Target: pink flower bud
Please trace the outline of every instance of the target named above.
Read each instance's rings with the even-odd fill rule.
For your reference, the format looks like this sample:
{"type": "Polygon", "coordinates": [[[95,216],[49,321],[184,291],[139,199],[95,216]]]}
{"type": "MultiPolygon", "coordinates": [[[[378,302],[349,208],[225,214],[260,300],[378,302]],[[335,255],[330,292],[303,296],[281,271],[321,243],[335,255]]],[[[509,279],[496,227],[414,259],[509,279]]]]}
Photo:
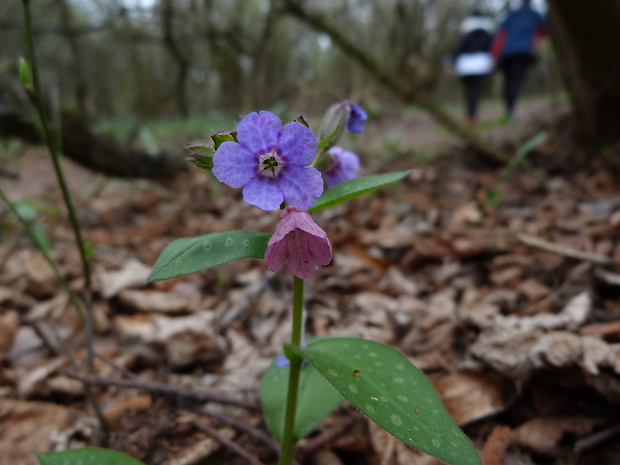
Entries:
{"type": "Polygon", "coordinates": [[[331,262],[332,254],[332,248],[326,234],[313,220],[307,211],[288,206],[282,212],[275,232],[269,241],[265,256],[266,265],[270,271],[278,271],[287,261],[290,272],[297,277],[304,279],[310,278],[315,272],[318,265],[326,265],[331,262]]]}

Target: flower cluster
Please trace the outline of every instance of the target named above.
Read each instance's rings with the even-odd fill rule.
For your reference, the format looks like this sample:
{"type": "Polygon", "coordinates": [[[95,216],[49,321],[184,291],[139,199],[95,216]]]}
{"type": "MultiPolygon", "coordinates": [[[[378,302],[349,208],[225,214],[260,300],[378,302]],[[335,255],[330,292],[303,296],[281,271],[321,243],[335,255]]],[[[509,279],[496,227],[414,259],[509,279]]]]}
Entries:
{"type": "MultiPolygon", "coordinates": [[[[330,188],[355,177],[361,165],[358,156],[337,146],[324,147],[321,155],[317,155],[318,141],[308,127],[298,122],[292,122],[283,126],[281,120],[275,115],[267,111],[250,113],[239,122],[235,140],[222,141],[212,157],[213,174],[220,181],[234,188],[243,187],[242,195],[245,201],[266,211],[276,210],[286,203],[275,232],[269,242],[265,255],[268,270],[277,271],[286,262],[291,273],[300,278],[306,279],[313,275],[318,265],[326,265],[330,263],[332,255],[331,245],[326,234],[313,220],[307,211],[323,193],[324,185],[321,172],[312,165],[322,156],[326,161],[320,165],[328,187],[330,188]]],[[[362,132],[367,115],[361,107],[348,101],[344,101],[332,107],[328,127],[335,124],[339,129],[346,125],[348,132],[362,132]]]]}

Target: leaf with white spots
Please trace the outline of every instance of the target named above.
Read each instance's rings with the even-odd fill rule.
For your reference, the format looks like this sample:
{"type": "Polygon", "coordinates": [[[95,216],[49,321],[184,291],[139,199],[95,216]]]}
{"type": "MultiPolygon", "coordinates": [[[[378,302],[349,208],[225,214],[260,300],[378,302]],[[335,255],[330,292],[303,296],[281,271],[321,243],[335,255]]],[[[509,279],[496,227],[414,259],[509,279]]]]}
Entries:
{"type": "Polygon", "coordinates": [[[264,258],[265,251],[271,234],[251,231],[235,230],[232,231],[208,234],[203,236],[177,239],[170,243],[162,252],[155,264],[147,282],[168,279],[200,271],[235,260],[245,258],[264,258]]]}
{"type": "Polygon", "coordinates": [[[313,341],[303,351],[303,356],[348,400],[358,409],[389,432],[409,445],[453,465],[482,465],[474,446],[449,415],[428,378],[402,354],[389,346],[373,341],[351,338],[327,338],[313,341]]]}
{"type": "MultiPolygon", "coordinates": [[[[339,392],[329,383],[310,365],[306,363],[301,367],[295,426],[293,435],[295,443],[308,434],[328,415],[341,403],[343,399],[339,392]]],[[[286,407],[286,401],[288,389],[289,365],[280,366],[273,362],[264,375],[260,388],[260,394],[267,425],[278,442],[282,441],[286,407]]]]}

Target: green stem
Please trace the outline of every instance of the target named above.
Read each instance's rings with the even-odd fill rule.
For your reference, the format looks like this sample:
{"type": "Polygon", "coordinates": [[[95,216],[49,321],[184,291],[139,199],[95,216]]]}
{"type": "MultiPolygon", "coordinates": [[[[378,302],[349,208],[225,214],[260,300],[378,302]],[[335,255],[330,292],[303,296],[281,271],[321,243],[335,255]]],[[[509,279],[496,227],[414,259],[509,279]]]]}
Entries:
{"type": "MultiPolygon", "coordinates": [[[[32,75],[33,89],[27,92],[28,96],[36,111],[40,121],[44,139],[52,160],[56,178],[69,214],[70,221],[81,261],[85,285],[84,302],[85,306],[84,325],[87,341],[87,369],[89,373],[93,373],[94,355],[94,335],[91,296],[92,298],[92,285],[90,268],[80,227],[72,200],[62,169],[60,161],[60,154],[50,128],[41,95],[41,89],[33,39],[32,23],[30,7],[30,0],[22,0],[26,46],[26,51],[32,75]]],[[[92,396],[93,406],[98,415],[103,427],[108,430],[95,398],[92,396]]],[[[87,385],[87,394],[91,390],[87,385]]]]}
{"type": "Polygon", "coordinates": [[[80,227],[69,190],[67,186],[60,162],[60,155],[50,129],[47,117],[41,97],[41,90],[37,63],[34,48],[30,7],[30,0],[23,0],[24,21],[27,53],[32,75],[34,92],[28,94],[31,101],[37,112],[45,141],[50,153],[56,177],[68,210],[70,221],[81,260],[86,292],[86,320],[85,329],[88,341],[87,360],[88,371],[92,373],[94,354],[92,343],[93,334],[92,325],[92,316],[90,311],[91,275],[80,227]]]}
{"type": "Polygon", "coordinates": [[[22,217],[15,205],[10,201],[2,189],[0,187],[0,199],[5,202],[11,211],[26,230],[32,241],[52,270],[55,276],[68,296],[71,303],[74,307],[83,325],[86,323],[85,315],[79,302],[75,294],[71,289],[66,280],[59,270],[55,263],[45,249],[40,243],[30,223],[22,217]]]}
{"type": "MultiPolygon", "coordinates": [[[[290,362],[289,378],[286,409],[284,430],[279,465],[291,465],[293,462],[294,454],[295,438],[293,437],[295,422],[299,381],[303,359],[299,357],[293,357],[290,362]]],[[[293,346],[300,347],[302,338],[303,318],[303,306],[304,280],[294,276],[293,295],[293,310],[292,333],[291,343],[293,346]]]]}

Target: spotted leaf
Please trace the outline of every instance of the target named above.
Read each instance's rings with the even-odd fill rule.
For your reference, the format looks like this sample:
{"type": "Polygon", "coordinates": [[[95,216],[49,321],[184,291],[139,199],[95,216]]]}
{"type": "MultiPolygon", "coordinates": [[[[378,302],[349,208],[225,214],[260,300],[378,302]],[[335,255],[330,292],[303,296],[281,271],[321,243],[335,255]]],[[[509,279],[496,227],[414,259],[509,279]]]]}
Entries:
{"type": "Polygon", "coordinates": [[[428,378],[402,354],[389,346],[377,342],[353,338],[328,338],[314,340],[303,351],[303,356],[354,406],[389,432],[409,445],[453,465],[482,465],[474,446],[449,415],[428,378]]]}

